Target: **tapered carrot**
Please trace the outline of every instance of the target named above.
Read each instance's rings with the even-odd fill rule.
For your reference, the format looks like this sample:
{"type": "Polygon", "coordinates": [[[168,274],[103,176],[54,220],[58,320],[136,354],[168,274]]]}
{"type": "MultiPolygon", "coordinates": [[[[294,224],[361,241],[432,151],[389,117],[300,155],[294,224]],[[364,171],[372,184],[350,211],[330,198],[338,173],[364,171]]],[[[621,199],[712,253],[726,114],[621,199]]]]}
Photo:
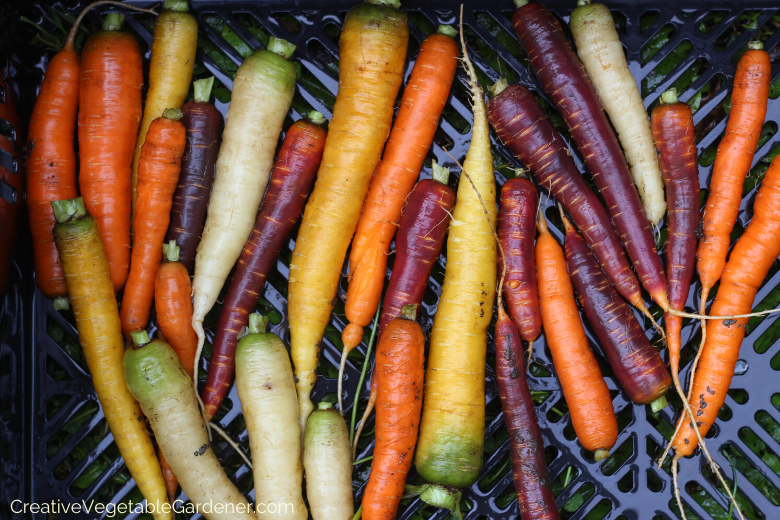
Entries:
{"type": "Polygon", "coordinates": [[[106,253],[96,220],[88,215],[81,199],[51,202],[57,222],[53,230],[54,239],[62,262],[80,341],[98,398],[117,446],[131,474],[148,504],[155,506],[154,519],[169,520],[172,516],[169,508],[166,515],[161,506],[165,504],[166,488],[141,409],[129,391],[123,375],[123,361],[124,347],[118,311],[106,253]]]}
{"type": "Polygon", "coordinates": [[[180,166],[185,144],[185,128],[179,120],[182,115],[179,109],[167,109],[163,116],[153,121],[143,148],[139,165],[139,195],[135,226],[135,239],[130,273],[123,297],[120,314],[123,332],[127,335],[136,330],[143,329],[147,326],[152,304],[156,274],[163,256],[163,242],[170,218],[173,194],[178,181],[180,166]]]}
{"type": "Polygon", "coordinates": [[[546,221],[542,216],[538,222],[539,236],[536,243],[535,253],[542,317],[547,343],[551,351],[557,375],[565,397],[574,429],[581,444],[586,450],[593,451],[597,461],[608,456],[617,439],[618,427],[610,393],[591,349],[580,318],[563,250],[547,229],[546,221]]]}
{"type": "MultiPolygon", "coordinates": [[[[441,25],[437,34],[430,35],[423,41],[408,83],[404,91],[399,110],[385,148],[383,157],[373,178],[355,234],[350,255],[349,284],[345,304],[345,314],[349,323],[342,332],[342,368],[349,352],[362,342],[363,328],[370,323],[381,297],[389,251],[405,201],[413,187],[436,132],[440,115],[447,101],[457,66],[458,48],[454,38],[456,32],[451,26],[441,25]]],[[[338,378],[342,377],[343,367],[338,378]]]]}
{"type": "Polygon", "coordinates": [[[80,160],[79,185],[86,208],[98,223],[108,256],[114,290],[118,291],[125,285],[130,265],[130,179],[133,148],[142,112],[141,90],[143,82],[142,59],[137,42],[130,34],[119,31],[124,15],[113,13],[105,18],[102,31],[92,35],[86,43],[82,55],[79,84],[80,105],[78,119],[79,156],[80,160]]]}

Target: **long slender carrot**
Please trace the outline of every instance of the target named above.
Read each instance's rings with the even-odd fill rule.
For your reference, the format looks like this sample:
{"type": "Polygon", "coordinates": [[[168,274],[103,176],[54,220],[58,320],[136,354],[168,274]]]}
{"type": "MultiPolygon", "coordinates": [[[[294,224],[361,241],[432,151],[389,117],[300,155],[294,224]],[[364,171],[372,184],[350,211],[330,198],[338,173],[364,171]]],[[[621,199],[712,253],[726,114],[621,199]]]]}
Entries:
{"type": "Polygon", "coordinates": [[[586,450],[593,451],[597,461],[608,456],[617,439],[618,431],[616,418],[610,394],[589,344],[579,314],[570,277],[562,248],[548,230],[544,217],[538,220],[539,236],[536,243],[535,253],[542,318],[547,342],[553,357],[554,366],[564,394],[574,429],[581,444],[586,450]]]}
{"type": "Polygon", "coordinates": [[[180,109],[186,98],[191,80],[195,61],[198,28],[195,16],[188,12],[187,0],[165,0],[163,4],[164,11],[158,16],[154,26],[149,71],[149,86],[132,161],[131,203],[133,223],[135,218],[138,176],[140,157],[147,133],[153,120],[162,116],[164,110],[171,108],[180,109]]]}
{"type": "Polygon", "coordinates": [[[430,35],[423,41],[400,103],[400,107],[386,145],[383,157],[373,178],[355,234],[350,255],[349,284],[345,304],[345,314],[349,323],[342,332],[342,361],[362,340],[363,328],[370,323],[381,297],[390,245],[397,229],[396,224],[401,215],[407,197],[414,185],[437,128],[440,115],[446,103],[457,67],[458,47],[453,37],[458,33],[450,26],[441,25],[437,34],[430,35]]]}
{"type": "Polygon", "coordinates": [[[152,122],[143,148],[139,166],[139,195],[135,227],[135,241],[132,254],[132,263],[123,297],[120,314],[123,332],[127,335],[136,330],[143,329],[147,326],[153,300],[155,279],[163,254],[163,242],[169,222],[173,196],[178,180],[181,161],[185,145],[185,128],[179,120],[182,115],[179,109],[167,109],[163,116],[152,122]]]}
{"type": "Polygon", "coordinates": [[[212,349],[208,375],[201,397],[205,408],[205,415],[209,419],[216,414],[231,385],[235,368],[235,354],[238,333],[247,325],[249,315],[256,305],[269,273],[276,262],[280,249],[300,216],[321,160],[327,132],[321,126],[326,119],[318,112],[311,112],[306,118],[298,121],[290,127],[281,146],[266,195],[251,234],[239,259],[221,310],[212,349]]]}
{"type": "Polygon", "coordinates": [[[340,39],[339,90],[314,190],[305,209],[290,267],[289,288],[289,312],[292,358],[294,363],[301,425],[304,432],[307,419],[313,408],[309,395],[316,380],[316,369],[321,339],[330,316],[345,256],[359,219],[362,206],[392,123],[393,108],[402,80],[409,34],[406,15],[393,7],[400,7],[400,0],[369,0],[350,10],[345,19],[340,39]]]}
{"type": "Polygon", "coordinates": [[[762,42],[749,42],[749,48],[739,60],[734,77],[734,86],[731,97],[731,108],[725,134],[719,145],[709,187],[710,191],[702,219],[704,233],[697,252],[697,268],[702,285],[700,313],[705,313],[706,302],[710,291],[723,272],[731,240],[730,236],[738,214],[742,196],[744,179],[751,166],[766,115],[771,77],[771,65],[769,55],[763,48],[762,42]]]}
{"type": "Polygon", "coordinates": [[[130,167],[135,139],[142,112],[141,88],[143,83],[142,58],[135,37],[119,30],[124,19],[124,15],[113,13],[105,18],[102,31],[92,35],[86,43],[83,51],[80,71],[78,129],[80,167],[79,185],[85,206],[98,223],[108,256],[114,290],[118,291],[125,285],[130,265],[130,167]]]}
{"type": "Polygon", "coordinates": [[[88,215],[81,198],[51,202],[57,222],[53,229],[53,234],[63,267],[81,344],[98,398],[117,446],[141,492],[149,504],[155,506],[154,519],[159,520],[171,520],[170,508],[166,514],[161,506],[166,502],[166,490],[160,468],[140,407],[129,391],[123,375],[123,361],[124,347],[118,311],[106,253],[96,219],[88,215]]]}
{"type": "MultiPolygon", "coordinates": [[[[443,168],[434,161],[433,168],[433,179],[425,179],[418,182],[406,200],[406,205],[399,221],[399,228],[396,238],[396,257],[392,273],[383,302],[379,330],[380,335],[392,320],[400,316],[403,306],[422,303],[430,274],[443,246],[455,201],[455,192],[447,185],[450,168],[443,168]]],[[[365,424],[374,407],[377,398],[376,371],[371,378],[371,391],[367,405],[356,431],[353,444],[353,458],[355,457],[359,438],[365,424]]]]}
{"type": "Polygon", "coordinates": [[[380,337],[376,353],[377,394],[376,440],[370,475],[362,502],[363,516],[366,520],[391,520],[395,518],[404,490],[405,481],[412,462],[412,455],[416,443],[422,406],[424,375],[424,351],[425,337],[419,324],[415,322],[417,305],[408,305],[403,307],[401,316],[391,321],[380,337]]]}

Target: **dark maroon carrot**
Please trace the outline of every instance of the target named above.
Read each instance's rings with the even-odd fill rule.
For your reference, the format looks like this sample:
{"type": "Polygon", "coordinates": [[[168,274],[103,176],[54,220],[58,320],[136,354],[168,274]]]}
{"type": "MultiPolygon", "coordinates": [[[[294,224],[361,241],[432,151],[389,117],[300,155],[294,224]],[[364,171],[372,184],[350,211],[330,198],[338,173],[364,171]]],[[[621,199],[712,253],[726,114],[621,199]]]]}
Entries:
{"type": "Polygon", "coordinates": [[[219,140],[221,121],[219,111],[208,101],[214,80],[214,76],[194,82],[194,101],[188,102],[182,107],[183,117],[181,121],[185,125],[187,142],[182,162],[181,172],[174,196],[170,224],[166,235],[165,242],[175,241],[180,249],[180,261],[192,275],[196,251],[204,226],[206,211],[215,173],[215,166],[219,148],[219,140]]]}
{"type": "Polygon", "coordinates": [[[559,520],[559,514],[551,488],[545,458],[543,438],[536,417],[533,399],[526,380],[522,344],[518,327],[508,317],[501,303],[498,304],[498,318],[495,331],[497,381],[504,419],[509,435],[514,480],[522,520],[559,520]]]}
{"type": "Polygon", "coordinates": [[[564,142],[530,91],[522,85],[516,84],[507,87],[506,80],[500,80],[493,88],[495,95],[487,104],[487,115],[498,136],[524,165],[529,168],[539,184],[548,190],[572,217],[606,273],[618,291],[632,304],[647,314],[638,280],[631,269],[618,236],[606,210],[577,168],[564,142]]]}
{"type": "Polygon", "coordinates": [[[650,225],[645,215],[625,157],[603,109],[597,93],[582,64],[573,50],[558,21],[543,5],[522,0],[514,0],[518,7],[513,17],[514,28],[544,90],[561,114],[603,197],[614,223],[642,284],[664,311],[668,310],[667,285],[661,261],[656,250],[650,225]]]}
{"type": "Polygon", "coordinates": [[[237,344],[237,335],[247,324],[249,315],[257,303],[268,274],[275,263],[281,247],[301,214],[321,161],[327,132],[322,127],[325,118],[318,112],[311,112],[307,117],[294,123],[287,132],[279,153],[262,206],[248,241],[239,259],[221,310],[211,356],[208,375],[202,395],[206,416],[210,419],[216,414],[232,383],[235,367],[235,352],[237,344]]]}
{"type": "Polygon", "coordinates": [[[533,342],[541,332],[542,321],[537,286],[534,249],[534,240],[538,207],[538,193],[532,182],[523,178],[508,179],[502,187],[497,225],[497,233],[504,253],[498,257],[498,272],[503,272],[504,256],[506,260],[506,274],[503,289],[503,297],[506,302],[509,315],[520,331],[520,338],[529,343],[529,351],[533,342]]]}
{"type": "Polygon", "coordinates": [[[632,401],[638,404],[651,404],[654,412],[666,406],[665,394],[671,384],[670,376],[658,352],[649,342],[631,309],[616,291],[600,267],[587,245],[565,216],[561,213],[566,231],[565,250],[567,266],[581,304],[608,360],[619,382],[632,401]]]}
{"type": "MultiPolygon", "coordinates": [[[[447,232],[452,211],[455,204],[455,193],[447,184],[450,169],[441,167],[434,163],[434,178],[421,180],[415,186],[407,199],[405,207],[399,221],[399,229],[396,236],[396,256],[392,273],[383,301],[378,333],[380,336],[389,323],[400,315],[403,305],[421,305],[432,269],[441,251],[447,232]]],[[[367,406],[354,437],[353,452],[354,457],[361,431],[375,404],[377,395],[376,378],[372,375],[371,392],[367,406]]]]}

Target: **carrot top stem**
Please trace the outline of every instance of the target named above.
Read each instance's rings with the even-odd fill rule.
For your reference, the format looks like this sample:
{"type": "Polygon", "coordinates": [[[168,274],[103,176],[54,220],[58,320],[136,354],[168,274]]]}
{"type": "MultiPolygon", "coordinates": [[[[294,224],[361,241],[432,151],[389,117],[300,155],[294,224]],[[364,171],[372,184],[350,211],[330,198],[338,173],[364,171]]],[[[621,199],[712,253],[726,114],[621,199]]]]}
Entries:
{"type": "Polygon", "coordinates": [[[174,121],[179,121],[183,116],[182,110],[175,108],[166,108],[161,116],[165,118],[174,121]]]}
{"type": "Polygon", "coordinates": [[[268,322],[268,317],[264,316],[254,313],[249,315],[248,329],[250,334],[265,334],[268,322]]]}
{"type": "Polygon", "coordinates": [[[529,3],[529,0],[514,0],[515,5],[518,9],[519,8],[529,3]]]}
{"type": "Polygon", "coordinates": [[[200,103],[205,103],[209,101],[210,96],[212,89],[214,81],[214,76],[210,76],[209,78],[198,80],[193,83],[194,95],[194,101],[200,103]]]}
{"type": "Polygon", "coordinates": [[[55,311],[64,310],[68,310],[70,307],[70,299],[66,296],[60,296],[62,297],[57,297],[53,299],[53,307],[55,311]]]}
{"type": "Polygon", "coordinates": [[[672,104],[678,102],[677,92],[676,88],[673,87],[663,93],[660,98],[662,104],[672,104]]]}
{"type": "Polygon", "coordinates": [[[131,333],[131,337],[133,341],[133,347],[137,349],[142,347],[147,344],[151,341],[146,330],[138,330],[131,333]]]}
{"type": "Polygon", "coordinates": [[[288,60],[292,55],[296,48],[296,46],[288,41],[271,36],[268,45],[267,50],[278,54],[288,60]]]}
{"type": "Polygon", "coordinates": [[[450,510],[455,517],[462,520],[462,515],[459,506],[462,491],[439,484],[425,484],[421,486],[406,485],[404,492],[404,497],[419,495],[420,499],[427,504],[440,508],[450,510]]]}
{"type": "Polygon", "coordinates": [[[448,167],[444,167],[438,164],[437,160],[433,160],[432,164],[432,168],[433,172],[432,175],[433,179],[447,186],[449,178],[450,170],[448,167]]]}
{"type": "Polygon", "coordinates": [[[331,402],[324,401],[320,401],[318,404],[318,410],[331,410],[333,406],[331,402]]]}
{"type": "Polygon", "coordinates": [[[438,26],[437,33],[446,35],[455,38],[458,34],[456,29],[449,25],[446,25],[442,24],[438,26]]]}
{"type": "Polygon", "coordinates": [[[610,455],[608,450],[604,449],[597,449],[594,453],[594,457],[596,462],[600,462],[602,460],[606,458],[610,455]]]}
{"type": "Polygon", "coordinates": [[[411,305],[403,305],[400,318],[405,319],[412,321],[416,320],[418,306],[416,303],[411,305]]]}
{"type": "Polygon", "coordinates": [[[180,249],[175,240],[171,240],[168,244],[163,244],[163,252],[165,261],[170,262],[178,262],[180,254],[180,249]]]}
{"type": "Polygon", "coordinates": [[[761,41],[755,40],[754,41],[750,41],[748,44],[748,48],[751,50],[762,50],[763,48],[763,44],[761,41]]]}
{"type": "Polygon", "coordinates": [[[586,6],[591,4],[591,0],[578,0],[577,4],[578,8],[580,6],[586,6]]]}
{"type": "Polygon", "coordinates": [[[494,97],[498,95],[509,86],[507,79],[502,77],[493,85],[489,89],[494,97]]]}
{"type": "Polygon", "coordinates": [[[64,200],[52,201],[51,204],[56,221],[61,224],[73,221],[79,219],[87,214],[82,197],[64,200]]]}
{"type": "Polygon", "coordinates": [[[666,395],[662,395],[651,403],[650,402],[651,410],[654,414],[669,405],[665,396],[666,395]]]}
{"type": "Polygon", "coordinates": [[[400,0],[366,0],[367,3],[376,5],[392,7],[392,8],[399,9],[401,5],[400,0]]]}
{"type": "Polygon", "coordinates": [[[118,13],[109,13],[105,18],[102,25],[102,29],[105,31],[116,31],[120,30],[123,24],[125,19],[125,15],[118,13]]]}
{"type": "Polygon", "coordinates": [[[325,123],[326,119],[323,114],[315,110],[311,110],[305,117],[305,119],[314,124],[321,125],[325,123]]]}
{"type": "Polygon", "coordinates": [[[136,11],[149,13],[156,15],[156,10],[141,8],[125,4],[121,2],[112,0],[101,0],[92,3],[83,9],[72,25],[65,43],[62,50],[72,50],[73,48],[75,38],[81,23],[86,14],[94,8],[101,5],[115,5],[136,11]]]}
{"type": "Polygon", "coordinates": [[[189,10],[188,4],[187,0],[165,0],[163,6],[164,9],[168,11],[183,12],[188,12],[189,10]]]}

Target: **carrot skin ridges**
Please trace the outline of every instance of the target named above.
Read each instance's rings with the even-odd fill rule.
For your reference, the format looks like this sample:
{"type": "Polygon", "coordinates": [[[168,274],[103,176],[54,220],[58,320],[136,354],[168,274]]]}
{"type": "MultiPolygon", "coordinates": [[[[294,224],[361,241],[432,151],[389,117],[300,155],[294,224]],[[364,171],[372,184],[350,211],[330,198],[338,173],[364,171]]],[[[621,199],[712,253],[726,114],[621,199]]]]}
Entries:
{"type": "Polygon", "coordinates": [[[588,341],[579,313],[563,250],[544,225],[537,240],[535,254],[542,316],[545,335],[569,410],[574,429],[582,446],[589,451],[611,450],[617,439],[618,427],[610,393],[588,341]]]}
{"type": "Polygon", "coordinates": [[[123,296],[120,314],[124,335],[140,329],[145,329],[148,324],[153,300],[155,279],[163,256],[163,242],[170,219],[173,194],[177,184],[186,138],[186,133],[182,122],[161,117],[154,120],[149,128],[139,161],[137,210],[134,225],[135,238],[132,253],[132,264],[123,296]]]}
{"type": "Polygon", "coordinates": [[[526,379],[522,344],[518,327],[504,314],[503,309],[499,308],[499,318],[495,330],[496,352],[496,375],[505,423],[508,429],[515,487],[517,492],[521,519],[526,520],[559,520],[559,514],[551,488],[545,459],[543,438],[537,420],[533,400],[526,379]]]}
{"type": "Polygon", "coordinates": [[[53,298],[67,296],[67,288],[64,275],[52,234],[52,229],[56,223],[50,203],[54,200],[72,199],[78,196],[76,185],[76,155],[74,149],[74,130],[77,118],[79,83],[79,59],[72,47],[66,47],[52,58],[44,76],[29,123],[28,132],[26,168],[27,172],[27,203],[37,285],[46,297],[53,298]]]}
{"type": "Polygon", "coordinates": [[[203,230],[208,202],[214,179],[216,161],[219,149],[221,118],[219,111],[210,103],[190,101],[182,107],[183,116],[182,121],[186,130],[186,143],[178,185],[174,194],[170,225],[165,239],[165,243],[175,240],[180,249],[180,262],[185,266],[189,273],[193,274],[196,251],[203,230]]]}
{"type": "Polygon", "coordinates": [[[577,168],[565,144],[530,91],[519,83],[509,86],[488,102],[487,107],[488,117],[498,136],[529,169],[541,186],[547,188],[569,213],[619,293],[635,306],[642,304],[641,290],[637,279],[630,267],[619,238],[608,213],[577,168]]]}
{"type": "MultiPolygon", "coordinates": [[[[722,275],[716,298],[711,308],[710,315],[725,315],[749,313],[755,297],[770,269],[780,254],[780,215],[777,210],[780,205],[780,159],[775,158],[767,171],[753,206],[754,216],[733,249],[722,275]]],[[[704,349],[695,375],[690,405],[702,437],[708,432],[725,400],[739,355],[740,346],[744,338],[748,318],[733,320],[708,320],[704,349]]],[[[698,443],[688,417],[684,415],[685,422],[672,442],[678,456],[686,456],[692,454],[698,443]]]]}
{"type": "Polygon", "coordinates": [[[235,369],[235,352],[237,344],[237,335],[247,324],[249,315],[256,305],[269,273],[275,264],[280,250],[301,214],[321,160],[327,131],[320,126],[306,120],[299,120],[291,126],[286,135],[279,153],[262,206],[249,239],[239,259],[222,307],[214,340],[208,375],[202,395],[206,416],[210,418],[215,415],[229,390],[235,369]]]}
{"type": "Polygon", "coordinates": [[[118,31],[102,31],[92,35],[83,48],[80,74],[78,129],[80,166],[79,186],[86,208],[99,224],[111,268],[111,276],[115,291],[119,291],[125,284],[130,266],[130,179],[134,145],[142,113],[141,91],[143,83],[142,59],[137,42],[132,35],[118,31]]]}
{"type": "Polygon", "coordinates": [[[632,401],[638,404],[648,404],[665,394],[671,384],[671,378],[658,352],[649,342],[631,309],[619,295],[601,269],[584,241],[572,227],[567,227],[565,249],[568,269],[582,305],[606,356],[619,382],[632,401]]]}
{"type": "Polygon", "coordinates": [[[498,273],[503,271],[503,258],[506,258],[506,276],[504,282],[503,292],[509,315],[520,331],[521,339],[525,341],[533,341],[539,336],[542,323],[538,297],[534,251],[534,241],[538,203],[538,191],[528,179],[514,178],[507,181],[502,187],[500,202],[497,233],[505,256],[498,255],[498,273]]]}
{"type": "Polygon", "coordinates": [[[657,253],[650,225],[645,215],[626,160],[600,102],[598,95],[583,66],[571,47],[557,19],[541,4],[529,3],[516,10],[513,19],[514,28],[540,82],[562,116],[600,191],[623,243],[643,285],[662,308],[667,310],[666,280],[660,258],[657,253]]]}
{"type": "Polygon", "coordinates": [[[731,108],[725,134],[718,147],[710,184],[710,190],[702,219],[703,227],[703,236],[699,246],[697,267],[703,287],[708,291],[717,282],[723,271],[731,241],[730,236],[737,218],[742,198],[744,179],[750,169],[766,114],[771,78],[771,64],[767,51],[750,49],[745,52],[737,64],[731,101],[731,108]]]}
{"type": "Polygon", "coordinates": [[[380,337],[377,349],[377,382],[378,390],[376,420],[376,440],[370,475],[363,500],[363,519],[368,520],[391,520],[395,518],[404,490],[405,481],[412,462],[412,456],[416,442],[422,407],[424,376],[424,349],[425,337],[420,326],[413,320],[405,318],[395,318],[388,326],[380,337]]]}

